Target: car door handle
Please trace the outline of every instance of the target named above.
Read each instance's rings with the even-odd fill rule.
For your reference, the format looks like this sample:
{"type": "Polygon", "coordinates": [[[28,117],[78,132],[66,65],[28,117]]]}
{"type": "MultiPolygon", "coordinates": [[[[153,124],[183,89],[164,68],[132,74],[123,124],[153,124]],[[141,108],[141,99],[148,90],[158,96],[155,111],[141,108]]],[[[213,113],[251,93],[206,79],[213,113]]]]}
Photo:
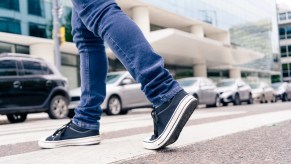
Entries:
{"type": "Polygon", "coordinates": [[[14,82],[13,83],[13,87],[16,88],[21,88],[21,82],[20,81],[16,81],[14,82]]]}

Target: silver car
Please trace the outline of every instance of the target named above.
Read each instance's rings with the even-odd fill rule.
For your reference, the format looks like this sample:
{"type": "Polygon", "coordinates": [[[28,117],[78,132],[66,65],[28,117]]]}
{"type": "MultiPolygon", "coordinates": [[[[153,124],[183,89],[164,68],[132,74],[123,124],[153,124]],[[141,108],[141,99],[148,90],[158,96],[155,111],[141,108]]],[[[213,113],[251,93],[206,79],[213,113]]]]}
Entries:
{"type": "Polygon", "coordinates": [[[283,101],[287,101],[291,100],[291,84],[286,82],[282,82],[280,83],[276,83],[272,84],[272,86],[275,90],[276,99],[282,100],[283,101]]]}
{"type": "MultiPolygon", "coordinates": [[[[114,72],[108,74],[107,77],[106,92],[106,96],[104,101],[101,106],[101,107],[105,112],[108,115],[110,115],[127,114],[128,110],[135,108],[148,107],[152,107],[152,105],[147,99],[143,92],[141,90],[141,85],[134,80],[131,75],[127,72],[114,72]]],[[[82,89],[78,88],[70,91],[71,102],[69,106],[70,112],[71,110],[71,115],[74,108],[76,108],[79,104],[81,94],[81,90],[82,89]]],[[[68,116],[71,117],[73,116],[68,116]]]]}
{"type": "Polygon", "coordinates": [[[224,105],[222,106],[226,106],[229,104],[227,103],[232,103],[235,105],[240,105],[242,101],[243,102],[247,102],[248,104],[252,104],[253,102],[252,94],[250,86],[240,79],[224,79],[226,80],[221,80],[221,81],[217,83],[218,91],[220,93],[221,103],[224,105]]]}
{"type": "Polygon", "coordinates": [[[257,83],[251,83],[250,86],[252,89],[252,96],[254,101],[257,102],[263,103],[272,102],[276,102],[276,98],[275,91],[271,86],[264,82],[261,82],[257,83]]]}
{"type": "Polygon", "coordinates": [[[218,92],[216,91],[216,87],[215,85],[210,79],[202,77],[192,77],[190,78],[185,78],[177,80],[178,82],[184,90],[198,99],[200,105],[201,104],[206,104],[207,107],[216,107],[220,106],[220,100],[218,92]]]}

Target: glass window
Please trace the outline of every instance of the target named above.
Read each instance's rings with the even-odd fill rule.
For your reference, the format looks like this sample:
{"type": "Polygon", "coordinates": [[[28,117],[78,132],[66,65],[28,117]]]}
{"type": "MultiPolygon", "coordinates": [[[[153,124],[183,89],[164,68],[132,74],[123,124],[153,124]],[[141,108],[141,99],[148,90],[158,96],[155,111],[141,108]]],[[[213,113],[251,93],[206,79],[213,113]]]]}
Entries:
{"type": "Polygon", "coordinates": [[[72,54],[68,54],[62,53],[61,57],[61,61],[62,65],[73,66],[78,66],[77,56],[78,58],[78,56],[72,54]]]}
{"type": "Polygon", "coordinates": [[[53,74],[52,70],[46,65],[44,64],[41,65],[42,67],[43,74],[48,75],[49,74],[53,74]]]}
{"type": "Polygon", "coordinates": [[[3,60],[1,61],[0,62],[0,76],[17,76],[17,72],[16,61],[10,60],[3,60]]]}
{"type": "Polygon", "coordinates": [[[291,39],[291,26],[288,26],[286,29],[287,38],[290,39],[291,39]]]}
{"type": "Polygon", "coordinates": [[[279,16],[279,18],[281,21],[286,20],[286,13],[280,13],[279,16]]]}
{"type": "Polygon", "coordinates": [[[25,76],[26,75],[39,75],[43,74],[41,64],[39,62],[31,61],[27,61],[23,60],[22,63],[23,61],[23,67],[25,76]]]}
{"type": "Polygon", "coordinates": [[[15,45],[15,52],[17,53],[26,54],[30,54],[29,47],[29,46],[15,45]]]}
{"type": "Polygon", "coordinates": [[[291,12],[288,12],[288,19],[290,19],[291,21],[291,12]]]}
{"type": "Polygon", "coordinates": [[[285,46],[281,46],[280,50],[281,48],[281,57],[287,57],[287,47],[285,46]]]}
{"type": "Polygon", "coordinates": [[[288,56],[291,57],[291,45],[289,45],[288,48],[288,56]]]}
{"type": "Polygon", "coordinates": [[[279,31],[280,39],[286,39],[286,29],[284,27],[280,27],[279,31]]]}
{"type": "Polygon", "coordinates": [[[46,30],[46,26],[44,25],[32,23],[29,23],[29,30],[30,36],[40,37],[43,38],[47,38],[46,30]]]}
{"type": "Polygon", "coordinates": [[[21,32],[20,21],[14,19],[8,18],[0,17],[0,32],[5,32],[17,34],[21,34],[21,32]]]}
{"type": "Polygon", "coordinates": [[[0,42],[0,53],[8,53],[12,52],[13,45],[11,44],[0,42]]]}
{"type": "Polygon", "coordinates": [[[19,0],[0,0],[0,8],[3,8],[12,10],[19,11],[19,0]]]}
{"type": "Polygon", "coordinates": [[[282,67],[283,71],[288,71],[289,70],[288,65],[289,64],[282,64],[282,67]]]}
{"type": "Polygon", "coordinates": [[[28,0],[28,13],[32,15],[40,16],[44,16],[43,12],[42,8],[43,10],[43,0],[28,0]]]}

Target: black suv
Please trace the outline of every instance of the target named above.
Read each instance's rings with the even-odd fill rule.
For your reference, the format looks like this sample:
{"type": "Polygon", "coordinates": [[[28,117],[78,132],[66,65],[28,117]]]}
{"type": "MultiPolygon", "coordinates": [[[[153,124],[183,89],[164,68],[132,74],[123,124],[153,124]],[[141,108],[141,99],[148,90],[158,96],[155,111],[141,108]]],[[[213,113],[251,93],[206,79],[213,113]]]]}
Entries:
{"type": "Polygon", "coordinates": [[[68,83],[66,78],[63,77],[55,67],[38,58],[34,58],[27,55],[17,54],[10,54],[0,54],[0,114],[7,115],[8,120],[12,123],[23,122],[25,121],[28,113],[47,112],[50,118],[57,119],[67,117],[68,112],[69,96],[67,90],[68,83]]]}

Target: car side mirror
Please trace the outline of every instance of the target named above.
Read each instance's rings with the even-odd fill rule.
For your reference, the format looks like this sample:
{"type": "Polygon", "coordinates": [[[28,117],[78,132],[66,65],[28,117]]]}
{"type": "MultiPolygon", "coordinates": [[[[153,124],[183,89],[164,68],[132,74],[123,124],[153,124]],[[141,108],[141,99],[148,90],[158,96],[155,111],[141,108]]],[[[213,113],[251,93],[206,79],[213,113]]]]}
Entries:
{"type": "Polygon", "coordinates": [[[127,85],[132,84],[132,80],[130,79],[123,79],[121,83],[121,85],[127,85]]]}

